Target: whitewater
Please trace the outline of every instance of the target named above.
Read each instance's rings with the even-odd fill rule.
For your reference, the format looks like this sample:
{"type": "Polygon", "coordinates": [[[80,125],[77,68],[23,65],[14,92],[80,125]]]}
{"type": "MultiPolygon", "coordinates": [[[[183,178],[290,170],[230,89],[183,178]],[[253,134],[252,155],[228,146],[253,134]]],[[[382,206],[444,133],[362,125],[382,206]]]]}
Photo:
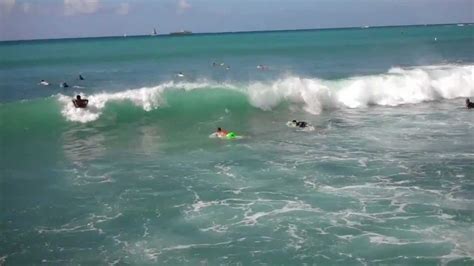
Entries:
{"type": "MultiPolygon", "coordinates": [[[[141,108],[145,111],[150,111],[166,106],[166,92],[172,90],[182,90],[186,91],[198,89],[207,90],[230,90],[243,94],[248,100],[251,105],[262,110],[268,111],[277,106],[284,101],[301,106],[307,112],[316,115],[320,114],[323,109],[352,108],[359,108],[373,105],[390,106],[396,106],[406,104],[414,104],[423,102],[474,96],[474,65],[459,66],[453,65],[445,65],[441,66],[429,66],[405,69],[401,68],[393,68],[384,74],[368,76],[358,76],[340,80],[327,80],[290,76],[278,79],[270,83],[254,82],[247,84],[215,83],[204,80],[192,83],[186,82],[166,82],[153,87],[146,87],[111,93],[106,92],[88,95],[82,93],[82,97],[87,97],[90,102],[88,109],[77,109],[72,105],[70,96],[60,94],[56,96],[63,106],[62,113],[68,121],[89,122],[98,119],[108,102],[117,102],[128,101],[141,108]]],[[[231,98],[219,100],[231,101],[231,98]]]]}
{"type": "Polygon", "coordinates": [[[465,108],[465,98],[474,98],[474,26],[467,24],[462,27],[451,25],[198,35],[175,37],[140,37],[0,42],[0,89],[0,265],[323,265],[473,265],[474,258],[474,110],[465,108]],[[240,137],[231,139],[213,137],[217,127],[234,132],[240,137]],[[77,94],[89,100],[88,108],[76,109],[71,101],[77,94]],[[308,128],[293,127],[292,120],[308,122],[308,128]],[[37,85],[43,79],[49,82],[49,86],[37,85]],[[70,88],[60,88],[61,82],[68,82],[70,88]]]}

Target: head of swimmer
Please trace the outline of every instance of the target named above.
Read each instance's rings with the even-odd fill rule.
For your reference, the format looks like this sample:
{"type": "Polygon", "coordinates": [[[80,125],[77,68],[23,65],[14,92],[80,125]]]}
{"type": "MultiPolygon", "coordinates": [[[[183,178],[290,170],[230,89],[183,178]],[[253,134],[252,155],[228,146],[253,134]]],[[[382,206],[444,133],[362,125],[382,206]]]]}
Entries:
{"type": "Polygon", "coordinates": [[[77,95],[76,98],[77,100],[81,100],[81,96],[79,95],[77,95]]]}

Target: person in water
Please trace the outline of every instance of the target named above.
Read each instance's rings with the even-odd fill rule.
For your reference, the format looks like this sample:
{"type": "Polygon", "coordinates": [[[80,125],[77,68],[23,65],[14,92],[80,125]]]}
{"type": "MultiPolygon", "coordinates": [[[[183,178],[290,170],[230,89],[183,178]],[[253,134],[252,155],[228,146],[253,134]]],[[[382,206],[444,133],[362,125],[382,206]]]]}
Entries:
{"type": "Polygon", "coordinates": [[[45,81],[46,80],[41,80],[39,84],[45,86],[49,86],[49,82],[45,81]]]}
{"type": "Polygon", "coordinates": [[[81,97],[82,96],[78,95],[77,94],[76,99],[72,100],[73,103],[76,108],[86,108],[88,104],[88,100],[86,99],[81,99],[81,97]]]}
{"type": "Polygon", "coordinates": [[[67,88],[70,86],[65,82],[63,82],[59,85],[63,88],[67,88]]]}
{"type": "Polygon", "coordinates": [[[474,108],[474,102],[471,102],[469,98],[466,98],[466,107],[469,109],[474,108]]]}
{"type": "Polygon", "coordinates": [[[297,126],[298,127],[303,128],[307,127],[308,123],[307,125],[307,122],[302,121],[292,120],[293,125],[297,126]]]}
{"type": "Polygon", "coordinates": [[[221,129],[223,128],[218,127],[216,133],[217,136],[220,137],[225,137],[229,132],[225,130],[221,129]]]}
{"type": "Polygon", "coordinates": [[[84,80],[83,76],[80,74],[79,75],[79,80],[84,80]]]}

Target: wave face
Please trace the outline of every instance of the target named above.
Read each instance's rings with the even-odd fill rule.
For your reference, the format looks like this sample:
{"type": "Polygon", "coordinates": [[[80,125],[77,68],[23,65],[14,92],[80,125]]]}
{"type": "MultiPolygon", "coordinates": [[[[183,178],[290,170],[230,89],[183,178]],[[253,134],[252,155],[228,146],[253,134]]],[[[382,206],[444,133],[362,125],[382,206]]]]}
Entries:
{"type": "Polygon", "coordinates": [[[474,93],[473,65],[470,66],[433,66],[409,69],[397,68],[392,68],[386,74],[369,76],[352,77],[348,79],[333,81],[294,77],[282,79],[270,84],[252,84],[249,88],[249,97],[253,105],[266,110],[270,109],[283,100],[302,103],[306,111],[317,115],[325,108],[347,107],[352,108],[366,107],[370,105],[396,106],[404,104],[413,104],[428,101],[461,97],[471,97],[474,93]]]}
{"type": "Polygon", "coordinates": [[[89,100],[89,107],[85,109],[75,109],[69,96],[59,94],[57,97],[62,107],[61,114],[69,121],[86,123],[97,120],[110,103],[131,103],[147,112],[161,108],[175,108],[176,110],[191,106],[198,108],[212,108],[218,102],[224,107],[235,102],[238,98],[241,105],[250,105],[265,111],[271,110],[282,103],[296,104],[309,113],[319,115],[323,109],[352,108],[363,108],[371,105],[394,106],[462,97],[474,97],[474,65],[459,66],[454,64],[446,66],[430,66],[414,68],[392,68],[386,73],[378,75],[360,76],[337,80],[327,80],[294,76],[288,76],[269,82],[253,82],[249,84],[230,84],[205,81],[190,83],[167,82],[153,87],[146,87],[111,93],[101,93],[85,95],[89,100]],[[248,102],[243,101],[242,97],[246,98],[248,102]]]}
{"type": "Polygon", "coordinates": [[[202,89],[216,87],[216,85],[205,82],[201,83],[181,83],[169,82],[153,87],[145,87],[137,89],[132,89],[120,92],[112,93],[100,93],[87,96],[89,104],[87,109],[79,109],[74,107],[69,96],[61,95],[63,94],[58,95],[58,100],[63,106],[61,112],[66,119],[70,121],[85,122],[93,121],[99,118],[109,102],[130,102],[148,112],[167,105],[167,102],[164,94],[167,91],[202,89]]]}

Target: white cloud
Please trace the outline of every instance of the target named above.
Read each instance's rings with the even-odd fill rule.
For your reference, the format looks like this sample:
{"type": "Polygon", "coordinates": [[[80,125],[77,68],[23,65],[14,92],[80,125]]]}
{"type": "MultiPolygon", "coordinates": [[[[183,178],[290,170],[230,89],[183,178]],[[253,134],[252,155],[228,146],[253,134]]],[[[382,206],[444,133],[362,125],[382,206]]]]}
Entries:
{"type": "Polygon", "coordinates": [[[191,5],[186,1],[188,0],[178,0],[178,13],[182,13],[186,11],[186,10],[191,8],[191,5]]]}
{"type": "Polygon", "coordinates": [[[127,15],[129,12],[130,7],[129,3],[121,3],[118,8],[117,7],[116,13],[120,15],[127,15]]]}
{"type": "Polygon", "coordinates": [[[14,6],[16,1],[14,0],[0,0],[0,13],[3,13],[8,14],[14,6]]]}
{"type": "Polygon", "coordinates": [[[91,14],[96,12],[99,8],[100,4],[100,0],[64,0],[64,13],[65,15],[86,14],[91,14]]]}

